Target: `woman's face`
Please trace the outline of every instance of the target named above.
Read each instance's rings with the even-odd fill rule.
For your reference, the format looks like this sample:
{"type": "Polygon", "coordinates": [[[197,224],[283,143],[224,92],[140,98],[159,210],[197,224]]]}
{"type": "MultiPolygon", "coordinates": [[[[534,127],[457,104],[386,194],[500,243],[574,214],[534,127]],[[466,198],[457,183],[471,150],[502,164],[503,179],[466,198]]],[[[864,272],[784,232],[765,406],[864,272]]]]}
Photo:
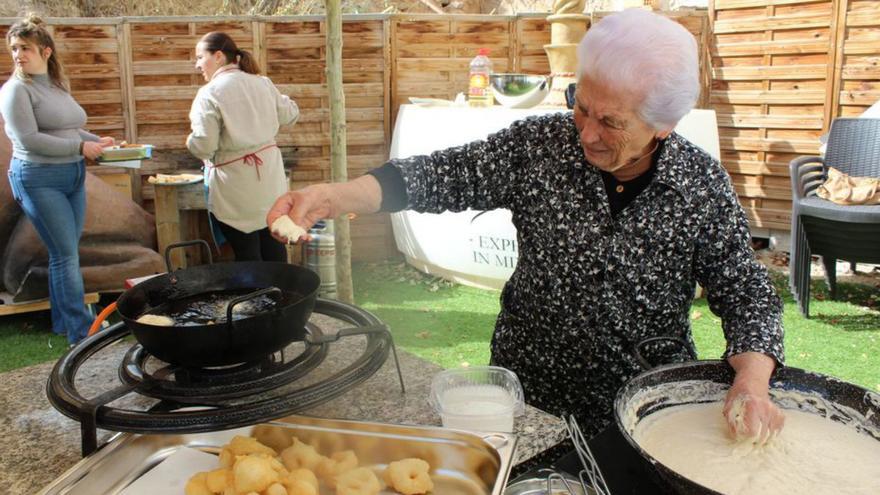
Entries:
{"type": "Polygon", "coordinates": [[[584,76],[579,81],[575,95],[574,120],[579,133],[583,150],[589,163],[606,172],[623,172],[625,168],[651,151],[655,143],[653,138],[663,138],[670,133],[657,131],[642,121],[637,112],[642,97],[621,90],[612,88],[584,76]]]}
{"type": "Polygon", "coordinates": [[[29,75],[44,74],[48,72],[48,60],[52,52],[51,48],[47,47],[41,49],[38,45],[26,39],[17,37],[12,37],[10,41],[10,48],[14,65],[29,75]]]}
{"type": "Polygon", "coordinates": [[[204,43],[198,42],[195,51],[196,61],[195,68],[201,72],[206,81],[210,81],[217,69],[226,64],[224,53],[220,51],[211,52],[207,50],[204,43]]]}

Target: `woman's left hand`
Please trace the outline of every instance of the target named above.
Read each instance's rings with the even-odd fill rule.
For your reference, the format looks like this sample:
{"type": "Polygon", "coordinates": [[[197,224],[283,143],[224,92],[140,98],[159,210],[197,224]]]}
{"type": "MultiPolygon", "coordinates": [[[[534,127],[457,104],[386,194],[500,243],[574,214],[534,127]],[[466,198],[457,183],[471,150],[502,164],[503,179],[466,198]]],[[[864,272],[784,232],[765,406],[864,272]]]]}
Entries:
{"type": "Polygon", "coordinates": [[[115,140],[113,137],[109,136],[103,136],[99,138],[99,144],[103,147],[107,147],[112,146],[115,144],[115,140]]]}

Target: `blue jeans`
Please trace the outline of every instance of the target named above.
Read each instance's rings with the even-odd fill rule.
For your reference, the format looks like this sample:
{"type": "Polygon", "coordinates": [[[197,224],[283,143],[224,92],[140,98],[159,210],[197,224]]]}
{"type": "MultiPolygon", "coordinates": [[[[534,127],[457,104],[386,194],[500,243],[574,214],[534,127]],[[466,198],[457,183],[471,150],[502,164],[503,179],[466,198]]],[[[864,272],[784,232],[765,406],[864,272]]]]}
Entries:
{"type": "Polygon", "coordinates": [[[78,246],[84,223],[86,206],[85,179],[85,165],[83,161],[61,164],[47,164],[35,163],[13,158],[9,170],[9,178],[13,194],[45,244],[49,254],[49,289],[53,332],[67,335],[69,343],[75,343],[86,336],[92,319],[84,304],[84,286],[79,264],[78,246]]]}

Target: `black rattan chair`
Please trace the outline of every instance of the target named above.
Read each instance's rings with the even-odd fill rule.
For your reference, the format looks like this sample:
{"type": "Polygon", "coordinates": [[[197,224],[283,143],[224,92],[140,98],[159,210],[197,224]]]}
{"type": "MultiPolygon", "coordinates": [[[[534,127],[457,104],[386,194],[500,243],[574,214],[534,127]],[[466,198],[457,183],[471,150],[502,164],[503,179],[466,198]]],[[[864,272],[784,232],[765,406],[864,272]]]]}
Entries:
{"type": "Polygon", "coordinates": [[[880,119],[858,118],[838,118],[833,121],[829,135],[825,157],[806,156],[797,158],[790,163],[790,173],[792,184],[792,196],[790,286],[802,314],[809,319],[810,279],[811,255],[822,256],[831,298],[837,298],[836,263],[838,259],[865,263],[880,263],[880,205],[844,206],[819,198],[815,190],[827,179],[827,167],[833,167],[854,177],[880,177],[880,119]]]}

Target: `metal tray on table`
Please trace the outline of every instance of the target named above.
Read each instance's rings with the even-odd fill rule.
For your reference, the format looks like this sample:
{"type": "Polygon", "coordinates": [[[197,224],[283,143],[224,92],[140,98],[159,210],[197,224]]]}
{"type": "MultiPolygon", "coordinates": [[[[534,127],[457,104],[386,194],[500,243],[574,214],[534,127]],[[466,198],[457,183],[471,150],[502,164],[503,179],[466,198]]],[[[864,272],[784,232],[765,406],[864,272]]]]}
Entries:
{"type": "MultiPolygon", "coordinates": [[[[435,493],[446,495],[502,495],[507,480],[516,444],[516,436],[505,433],[480,434],[434,427],[421,427],[292,416],[262,425],[262,433],[266,434],[266,425],[271,426],[270,433],[291,434],[317,447],[322,455],[348,449],[355,450],[360,466],[372,468],[379,478],[389,462],[410,457],[422,458],[430,464],[435,493]]],[[[236,435],[251,435],[256,426],[222,431],[188,434],[118,434],[98,451],[85,458],[38,493],[49,495],[116,495],[166,458],[180,449],[189,447],[215,454],[236,435]]],[[[380,493],[387,495],[396,493],[387,489],[380,493]]],[[[333,493],[322,486],[322,494],[333,493]]]]}

